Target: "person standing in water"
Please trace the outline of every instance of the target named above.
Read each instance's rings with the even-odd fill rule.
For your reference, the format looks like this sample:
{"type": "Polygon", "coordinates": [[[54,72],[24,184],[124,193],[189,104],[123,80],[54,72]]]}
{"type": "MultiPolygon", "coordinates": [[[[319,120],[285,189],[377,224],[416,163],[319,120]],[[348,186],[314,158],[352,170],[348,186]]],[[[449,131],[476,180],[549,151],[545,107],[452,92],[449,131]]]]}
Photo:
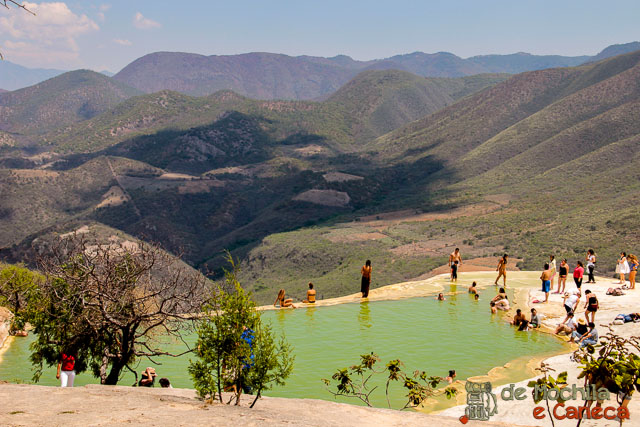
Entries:
{"type": "Polygon", "coordinates": [[[478,294],[477,289],[477,284],[475,280],[469,288],[468,287],[468,292],[472,294],[478,294]]]}
{"type": "Polygon", "coordinates": [[[589,249],[586,256],[588,275],[588,281],[585,283],[595,283],[594,272],[596,260],[596,257],[593,249],[589,249]]]}
{"type": "Polygon", "coordinates": [[[453,267],[455,261],[458,261],[458,265],[459,267],[462,263],[461,254],[459,248],[455,248],[454,252],[451,253],[449,257],[449,268],[453,267]]]}
{"type": "Polygon", "coordinates": [[[457,281],[458,262],[456,259],[451,267],[451,281],[457,281]]]}
{"type": "Polygon", "coordinates": [[[361,288],[362,298],[366,298],[368,297],[371,279],[372,270],[371,261],[367,260],[364,266],[362,267],[361,272],[362,277],[361,280],[361,288]]]}
{"type": "Polygon", "coordinates": [[[552,276],[549,264],[545,262],[544,269],[544,270],[541,275],[540,278],[542,282],[542,290],[545,294],[545,298],[544,303],[547,303],[549,295],[551,283],[551,276],[552,276]]]}
{"type": "Polygon", "coordinates": [[[508,254],[505,253],[501,258],[496,269],[499,273],[496,279],[494,284],[497,286],[498,285],[498,281],[502,276],[503,280],[503,287],[506,287],[506,269],[508,257],[508,254]]]}

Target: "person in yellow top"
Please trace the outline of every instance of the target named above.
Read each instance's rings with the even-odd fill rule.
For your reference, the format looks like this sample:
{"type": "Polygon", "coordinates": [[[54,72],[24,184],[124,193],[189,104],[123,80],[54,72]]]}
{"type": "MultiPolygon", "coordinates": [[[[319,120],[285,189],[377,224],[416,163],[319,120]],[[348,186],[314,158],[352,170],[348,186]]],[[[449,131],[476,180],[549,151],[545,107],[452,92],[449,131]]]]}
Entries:
{"type": "Polygon", "coordinates": [[[314,304],[316,301],[316,290],[314,289],[314,285],[310,282],[308,285],[309,288],[307,292],[307,299],[303,300],[303,303],[307,303],[314,304]]]}
{"type": "Polygon", "coordinates": [[[367,298],[368,296],[371,279],[372,268],[370,260],[367,260],[365,264],[361,270],[362,277],[361,282],[361,288],[362,298],[367,298]]]}

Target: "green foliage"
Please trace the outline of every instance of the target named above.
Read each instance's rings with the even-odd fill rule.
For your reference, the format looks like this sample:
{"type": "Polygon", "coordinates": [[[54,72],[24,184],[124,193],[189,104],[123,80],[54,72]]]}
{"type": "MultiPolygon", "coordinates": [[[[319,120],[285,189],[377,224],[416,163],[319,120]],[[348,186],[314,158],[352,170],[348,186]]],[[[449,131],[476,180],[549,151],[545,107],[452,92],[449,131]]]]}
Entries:
{"type": "MultiPolygon", "coordinates": [[[[375,364],[380,361],[379,355],[373,353],[360,355],[360,364],[338,370],[332,375],[331,380],[327,379],[322,380],[331,395],[358,399],[368,406],[372,406],[370,402],[370,396],[376,390],[377,386],[371,387],[368,383],[375,374],[386,375],[387,379],[385,389],[385,394],[389,408],[391,408],[389,397],[389,387],[392,382],[400,382],[405,389],[407,402],[401,409],[418,406],[427,399],[435,395],[438,384],[442,381],[441,377],[434,376],[428,377],[425,371],[415,371],[411,376],[402,370],[403,363],[399,360],[392,360],[388,362],[383,370],[375,370],[375,364]]],[[[447,387],[444,391],[445,396],[449,399],[455,396],[457,391],[454,387],[447,387]]]]}
{"type": "Polygon", "coordinates": [[[91,245],[81,237],[68,237],[57,241],[58,246],[50,247],[40,260],[39,266],[45,277],[38,289],[29,320],[37,337],[31,348],[31,361],[36,366],[35,381],[39,378],[44,364],[51,365],[58,363],[61,352],[76,356],[76,371],[81,372],[89,367],[102,384],[117,385],[124,368],[133,371],[130,365],[141,358],[152,358],[159,355],[178,356],[162,350],[162,339],[180,338],[188,323],[200,309],[202,289],[207,285],[205,279],[179,263],[175,258],[156,248],[140,243],[133,247],[113,242],[108,245],[91,245]]]}
{"type": "Polygon", "coordinates": [[[33,305],[36,298],[39,285],[42,281],[42,276],[33,272],[21,265],[0,265],[0,305],[8,307],[12,311],[13,315],[10,331],[18,331],[23,329],[30,316],[32,315],[33,305]]]}
{"type": "Polygon", "coordinates": [[[222,391],[232,391],[233,395],[228,404],[235,398],[235,404],[239,405],[241,391],[249,389],[256,395],[251,407],[253,407],[263,391],[274,385],[284,385],[286,378],[292,373],[294,357],[291,353],[292,349],[282,336],[277,344],[270,325],[264,325],[250,295],[243,290],[236,276],[236,267],[232,257],[227,255],[233,269],[225,272],[225,284],[214,290],[205,309],[205,315],[199,320],[197,330],[198,337],[196,354],[198,359],[190,363],[189,372],[194,382],[194,387],[201,398],[212,401],[217,398],[222,402],[222,391]]]}
{"type": "Polygon", "coordinates": [[[572,357],[575,361],[579,362],[581,371],[578,378],[584,378],[587,384],[594,384],[598,390],[602,386],[617,395],[618,403],[622,404],[625,397],[630,396],[636,391],[640,391],[640,337],[633,336],[628,339],[619,336],[611,332],[600,338],[601,347],[597,351],[592,345],[576,350],[572,357]]]}
{"type": "MultiPolygon", "coordinates": [[[[567,372],[560,373],[556,379],[549,375],[549,373],[555,371],[548,364],[541,362],[539,368],[535,368],[544,375],[536,380],[529,381],[528,386],[532,388],[538,387],[538,390],[543,390],[547,391],[553,389],[558,389],[567,385],[567,372]]],[[[548,414],[552,424],[552,426],[555,426],[554,418],[551,413],[547,392],[542,395],[534,393],[533,397],[536,404],[544,399],[546,404],[548,414]]],[[[562,399],[558,398],[557,401],[562,404],[562,399]]]]}

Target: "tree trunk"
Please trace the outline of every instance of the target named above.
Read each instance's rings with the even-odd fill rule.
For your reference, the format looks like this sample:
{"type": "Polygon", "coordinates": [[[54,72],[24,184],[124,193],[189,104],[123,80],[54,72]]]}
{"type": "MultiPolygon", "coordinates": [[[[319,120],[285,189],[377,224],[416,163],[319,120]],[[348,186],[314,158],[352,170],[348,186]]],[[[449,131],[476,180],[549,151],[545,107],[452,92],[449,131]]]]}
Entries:
{"type": "Polygon", "coordinates": [[[117,385],[119,378],[121,372],[124,367],[124,365],[121,360],[117,360],[112,363],[111,369],[103,385],[117,385]]]}
{"type": "Polygon", "coordinates": [[[255,398],[250,406],[250,408],[253,408],[259,398],[260,398],[261,394],[261,387],[257,392],[255,398]]]}

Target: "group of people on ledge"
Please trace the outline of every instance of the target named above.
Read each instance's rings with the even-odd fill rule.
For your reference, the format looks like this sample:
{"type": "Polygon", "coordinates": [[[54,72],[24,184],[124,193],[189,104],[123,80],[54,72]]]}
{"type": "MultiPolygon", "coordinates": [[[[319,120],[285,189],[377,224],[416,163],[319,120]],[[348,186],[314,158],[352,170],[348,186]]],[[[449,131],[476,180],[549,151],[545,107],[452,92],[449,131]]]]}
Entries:
{"type": "MultiPolygon", "coordinates": [[[[73,350],[66,350],[61,353],[57,367],[56,378],[60,380],[61,384],[61,387],[73,387],[76,374],[75,370],[76,358],[73,350]]],[[[137,384],[139,387],[154,387],[157,375],[155,369],[151,367],[147,367],[141,374],[141,377],[137,384]]],[[[168,378],[160,378],[159,383],[162,388],[173,388],[168,378]]]]}
{"type": "MultiPolygon", "coordinates": [[[[368,298],[370,288],[372,272],[371,260],[367,260],[361,269],[361,286],[360,290],[362,298],[368,298]]],[[[287,308],[296,308],[292,298],[286,298],[286,293],[284,289],[280,289],[274,302],[274,307],[287,308]]],[[[306,298],[301,302],[307,304],[314,304],[316,301],[316,292],[313,283],[309,282],[306,298]]]]}
{"type": "MultiPolygon", "coordinates": [[[[280,289],[273,305],[276,307],[285,308],[297,308],[293,303],[293,298],[286,298],[285,291],[284,289],[280,289]]],[[[306,304],[315,304],[316,300],[316,291],[312,282],[308,283],[307,297],[302,302],[306,304]]]]}

